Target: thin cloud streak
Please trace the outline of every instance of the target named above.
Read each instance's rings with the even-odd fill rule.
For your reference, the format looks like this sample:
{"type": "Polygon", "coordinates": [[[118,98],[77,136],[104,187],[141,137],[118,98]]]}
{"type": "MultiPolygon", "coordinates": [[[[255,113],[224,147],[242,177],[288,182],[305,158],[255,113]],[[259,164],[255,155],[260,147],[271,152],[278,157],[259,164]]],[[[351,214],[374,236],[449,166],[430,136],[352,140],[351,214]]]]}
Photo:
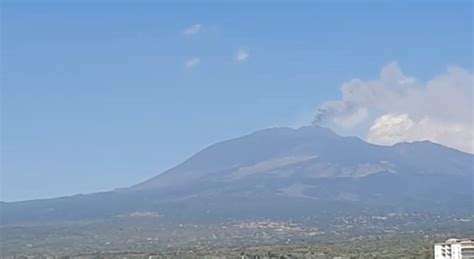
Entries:
{"type": "Polygon", "coordinates": [[[185,67],[187,68],[191,68],[196,66],[199,65],[200,61],[200,58],[196,57],[190,59],[185,62],[185,67]]]}
{"type": "Polygon", "coordinates": [[[242,62],[248,59],[249,58],[249,54],[248,51],[241,49],[239,50],[238,50],[235,56],[235,60],[238,62],[242,62]]]}
{"type": "Polygon", "coordinates": [[[194,24],[187,28],[183,31],[183,34],[188,36],[197,34],[201,31],[202,27],[202,25],[200,24],[194,24]]]}

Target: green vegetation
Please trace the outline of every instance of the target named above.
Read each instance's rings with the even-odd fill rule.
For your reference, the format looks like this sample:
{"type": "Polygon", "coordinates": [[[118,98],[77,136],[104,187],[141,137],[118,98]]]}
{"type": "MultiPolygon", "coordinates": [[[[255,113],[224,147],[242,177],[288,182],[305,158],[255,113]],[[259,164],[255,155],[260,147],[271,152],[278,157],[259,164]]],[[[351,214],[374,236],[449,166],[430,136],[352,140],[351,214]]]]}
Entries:
{"type": "Polygon", "coordinates": [[[452,216],[437,216],[417,214],[390,214],[386,215],[370,216],[338,217],[328,222],[298,222],[294,220],[282,221],[267,219],[240,221],[231,220],[220,224],[163,224],[157,216],[148,214],[138,217],[125,217],[102,221],[80,221],[38,225],[22,225],[0,226],[1,238],[2,258],[176,258],[345,258],[433,258],[432,249],[435,242],[442,241],[452,237],[474,237],[473,218],[459,218],[452,216]]]}

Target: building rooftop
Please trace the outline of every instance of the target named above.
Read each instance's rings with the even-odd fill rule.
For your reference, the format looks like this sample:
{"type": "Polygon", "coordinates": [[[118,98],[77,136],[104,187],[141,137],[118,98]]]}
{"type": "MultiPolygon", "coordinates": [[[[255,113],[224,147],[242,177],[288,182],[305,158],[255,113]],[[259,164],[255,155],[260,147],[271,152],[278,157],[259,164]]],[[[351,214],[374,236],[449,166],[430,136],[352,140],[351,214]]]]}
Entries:
{"type": "Polygon", "coordinates": [[[435,244],[448,244],[465,243],[474,243],[474,239],[461,239],[451,238],[447,240],[444,242],[440,242],[435,244]]]}

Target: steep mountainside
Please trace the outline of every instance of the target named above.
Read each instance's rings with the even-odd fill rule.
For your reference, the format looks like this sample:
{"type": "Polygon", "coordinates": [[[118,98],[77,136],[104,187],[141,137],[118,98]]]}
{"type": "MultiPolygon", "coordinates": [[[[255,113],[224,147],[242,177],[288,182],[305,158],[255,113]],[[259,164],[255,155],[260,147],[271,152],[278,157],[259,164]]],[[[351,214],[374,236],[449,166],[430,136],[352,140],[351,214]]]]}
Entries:
{"type": "Polygon", "coordinates": [[[336,214],[361,213],[371,211],[420,211],[434,213],[473,213],[473,168],[474,156],[430,142],[403,143],[388,147],[372,145],[354,137],[342,137],[327,129],[316,127],[304,127],[299,129],[275,128],[259,131],[249,135],[215,144],[203,150],[181,164],[151,179],[128,188],[109,192],[52,199],[1,204],[2,222],[6,224],[43,220],[66,220],[123,216],[139,211],[150,211],[158,213],[164,220],[195,221],[209,221],[236,218],[330,216],[336,214]]]}

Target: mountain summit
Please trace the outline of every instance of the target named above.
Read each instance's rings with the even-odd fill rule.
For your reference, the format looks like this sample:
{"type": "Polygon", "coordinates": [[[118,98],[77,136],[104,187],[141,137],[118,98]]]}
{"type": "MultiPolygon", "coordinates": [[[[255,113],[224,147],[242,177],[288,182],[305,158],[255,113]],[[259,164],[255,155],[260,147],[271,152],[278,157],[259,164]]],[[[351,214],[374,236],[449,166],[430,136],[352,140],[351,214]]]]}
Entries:
{"type": "Polygon", "coordinates": [[[397,144],[393,146],[380,146],[369,144],[355,137],[342,137],[327,128],[309,126],[297,129],[285,128],[272,128],[259,131],[252,134],[211,145],[177,166],[153,178],[132,187],[131,190],[160,190],[186,188],[192,188],[199,184],[220,183],[224,186],[228,183],[235,183],[244,180],[250,181],[260,179],[263,184],[274,181],[282,183],[299,180],[303,182],[321,179],[343,178],[354,179],[372,176],[382,173],[388,173],[392,175],[470,177],[472,173],[471,163],[474,159],[471,155],[427,141],[397,144]]]}
{"type": "Polygon", "coordinates": [[[331,147],[342,139],[330,130],[325,128],[313,127],[304,127],[296,130],[289,128],[271,128],[255,132],[251,134],[212,145],[199,152],[181,164],[149,180],[135,186],[132,188],[139,189],[149,189],[171,187],[181,185],[185,185],[199,179],[209,176],[217,177],[230,176],[226,174],[238,173],[232,171],[245,170],[249,171],[251,166],[258,167],[260,171],[266,169],[270,170],[287,165],[308,160],[324,150],[328,151],[331,147]]]}
{"type": "Polygon", "coordinates": [[[299,129],[283,128],[272,128],[258,131],[248,135],[211,145],[175,167],[144,182],[116,191],[44,200],[19,202],[0,204],[4,223],[11,223],[42,220],[66,220],[111,217],[129,214],[138,211],[150,211],[158,213],[163,219],[186,221],[237,219],[263,217],[305,217],[326,214],[340,214],[373,211],[429,211],[446,212],[454,210],[472,212],[472,184],[474,156],[427,141],[383,146],[372,145],[354,137],[341,137],[328,129],[319,127],[304,127],[299,129]]]}

